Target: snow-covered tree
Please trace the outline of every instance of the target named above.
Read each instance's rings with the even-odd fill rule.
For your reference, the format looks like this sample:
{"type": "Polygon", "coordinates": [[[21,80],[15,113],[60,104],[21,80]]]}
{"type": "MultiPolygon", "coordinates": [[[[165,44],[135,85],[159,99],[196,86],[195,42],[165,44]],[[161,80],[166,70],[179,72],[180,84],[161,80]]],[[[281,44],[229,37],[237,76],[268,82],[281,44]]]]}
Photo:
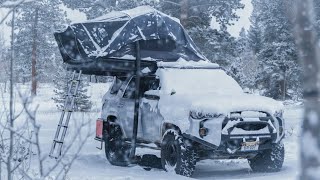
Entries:
{"type": "Polygon", "coordinates": [[[236,51],[238,55],[232,62],[230,66],[230,71],[232,75],[240,84],[243,88],[255,89],[255,78],[257,74],[257,61],[253,52],[254,52],[250,46],[250,40],[248,37],[248,33],[243,27],[240,32],[240,34],[236,41],[236,51]]]}
{"type": "Polygon", "coordinates": [[[291,98],[293,95],[288,94],[289,88],[295,92],[299,92],[300,88],[300,78],[301,70],[297,61],[296,47],[293,34],[293,25],[288,15],[288,4],[293,2],[278,0],[272,1],[262,0],[254,0],[252,1],[254,9],[251,19],[253,24],[249,32],[249,37],[252,48],[259,62],[259,72],[257,78],[257,83],[261,89],[265,89],[265,95],[279,99],[291,98]]]}
{"type": "Polygon", "coordinates": [[[233,21],[239,18],[236,13],[236,10],[244,7],[240,0],[231,0],[227,1],[223,0],[169,0],[171,1],[164,0],[160,0],[160,7],[162,11],[174,17],[181,19],[181,12],[187,12],[184,14],[186,23],[181,23],[188,29],[192,27],[198,27],[200,26],[209,27],[213,16],[216,21],[214,22],[219,24],[221,29],[226,29],[227,26],[232,24],[233,21]],[[183,9],[186,8],[186,10],[183,9]]]}
{"type": "Polygon", "coordinates": [[[17,9],[17,16],[15,26],[15,48],[16,78],[22,82],[31,81],[31,76],[32,60],[35,60],[36,74],[36,79],[40,81],[47,81],[51,79],[56,71],[56,66],[58,63],[54,60],[62,61],[56,57],[60,57],[56,42],[54,39],[53,34],[56,30],[61,29],[64,24],[66,24],[66,14],[61,8],[61,0],[54,1],[48,0],[39,0],[25,3],[21,5],[17,9]]]}
{"type": "MultiPolygon", "coordinates": [[[[54,82],[55,90],[54,88],[55,97],[52,98],[56,104],[57,108],[60,110],[64,108],[64,104],[69,88],[71,84],[70,81],[72,76],[72,72],[68,71],[61,67],[60,67],[57,72],[54,76],[55,77],[53,81],[54,82]]],[[[75,98],[74,109],[76,111],[80,111],[85,112],[90,110],[92,106],[92,102],[90,100],[90,96],[86,95],[87,93],[87,88],[89,85],[87,77],[86,77],[82,75],[82,76],[79,87],[77,97],[75,98]]],[[[74,89],[72,89],[71,92],[74,92],[74,89]]]]}
{"type": "Polygon", "coordinates": [[[225,0],[185,0],[174,0],[170,1],[160,0],[160,10],[172,16],[179,18],[180,20],[195,43],[207,58],[212,61],[218,63],[226,69],[230,69],[230,64],[235,60],[238,55],[236,49],[236,42],[235,38],[231,36],[227,30],[227,26],[230,25],[239,18],[235,11],[244,7],[239,0],[223,1],[225,0]],[[212,19],[214,19],[215,26],[219,29],[212,29],[211,26],[212,19]],[[184,15],[180,14],[184,12],[184,15]]]}

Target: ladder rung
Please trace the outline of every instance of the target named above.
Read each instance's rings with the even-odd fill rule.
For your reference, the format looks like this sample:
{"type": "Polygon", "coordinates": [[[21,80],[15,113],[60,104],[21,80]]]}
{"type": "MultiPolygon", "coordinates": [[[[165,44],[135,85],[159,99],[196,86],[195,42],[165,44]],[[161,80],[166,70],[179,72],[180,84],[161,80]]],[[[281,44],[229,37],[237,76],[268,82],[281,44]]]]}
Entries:
{"type": "Polygon", "coordinates": [[[64,109],[61,111],[69,112],[73,112],[73,110],[64,109]]]}
{"type": "Polygon", "coordinates": [[[52,158],[58,159],[58,156],[54,156],[50,154],[49,157],[52,158]]]}
{"type": "Polygon", "coordinates": [[[70,95],[66,95],[66,96],[71,97],[77,97],[77,95],[71,94],[70,95]]]}
{"type": "Polygon", "coordinates": [[[69,126],[65,125],[58,124],[58,126],[66,128],[69,128],[67,127],[69,126]]]}
{"type": "Polygon", "coordinates": [[[63,141],[54,139],[54,142],[59,143],[61,143],[62,145],[63,141]]]}

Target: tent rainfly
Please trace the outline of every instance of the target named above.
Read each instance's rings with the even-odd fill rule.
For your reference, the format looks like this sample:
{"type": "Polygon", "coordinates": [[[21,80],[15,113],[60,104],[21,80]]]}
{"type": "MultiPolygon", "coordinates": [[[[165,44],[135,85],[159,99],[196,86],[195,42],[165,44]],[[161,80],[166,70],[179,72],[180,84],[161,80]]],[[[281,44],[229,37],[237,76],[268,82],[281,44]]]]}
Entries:
{"type": "Polygon", "coordinates": [[[157,62],[174,62],[181,58],[190,61],[207,60],[200,52],[192,40],[177,19],[169,16],[148,6],[141,6],[136,8],[125,11],[113,12],[97,18],[80,23],[71,24],[66,30],[54,34],[64,61],[67,65],[68,70],[82,70],[83,74],[100,75],[110,75],[115,76],[133,72],[135,68],[136,52],[135,44],[139,41],[141,61],[141,68],[149,67],[151,71],[157,70],[157,62]]]}

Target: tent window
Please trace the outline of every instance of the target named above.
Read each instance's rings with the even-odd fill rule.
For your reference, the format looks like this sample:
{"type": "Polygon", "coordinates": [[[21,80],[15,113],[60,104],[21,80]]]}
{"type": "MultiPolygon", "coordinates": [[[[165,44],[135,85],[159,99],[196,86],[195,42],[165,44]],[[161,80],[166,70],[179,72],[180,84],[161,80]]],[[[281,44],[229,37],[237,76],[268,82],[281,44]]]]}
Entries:
{"type": "Polygon", "coordinates": [[[142,50],[155,51],[174,51],[172,50],[176,49],[176,45],[174,41],[170,39],[157,39],[159,40],[154,40],[140,41],[140,47],[142,50]]]}

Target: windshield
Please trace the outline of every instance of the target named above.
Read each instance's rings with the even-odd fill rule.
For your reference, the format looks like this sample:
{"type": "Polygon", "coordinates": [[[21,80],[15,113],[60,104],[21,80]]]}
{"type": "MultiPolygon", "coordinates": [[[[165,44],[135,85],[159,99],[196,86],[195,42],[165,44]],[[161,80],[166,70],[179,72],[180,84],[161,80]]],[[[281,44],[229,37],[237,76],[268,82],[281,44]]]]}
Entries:
{"type": "Polygon", "coordinates": [[[179,94],[199,94],[216,92],[223,93],[243,93],[243,91],[237,82],[231,77],[226,74],[223,70],[219,69],[173,69],[168,68],[166,69],[159,69],[157,74],[160,78],[161,84],[161,90],[169,93],[173,91],[179,94]]]}

